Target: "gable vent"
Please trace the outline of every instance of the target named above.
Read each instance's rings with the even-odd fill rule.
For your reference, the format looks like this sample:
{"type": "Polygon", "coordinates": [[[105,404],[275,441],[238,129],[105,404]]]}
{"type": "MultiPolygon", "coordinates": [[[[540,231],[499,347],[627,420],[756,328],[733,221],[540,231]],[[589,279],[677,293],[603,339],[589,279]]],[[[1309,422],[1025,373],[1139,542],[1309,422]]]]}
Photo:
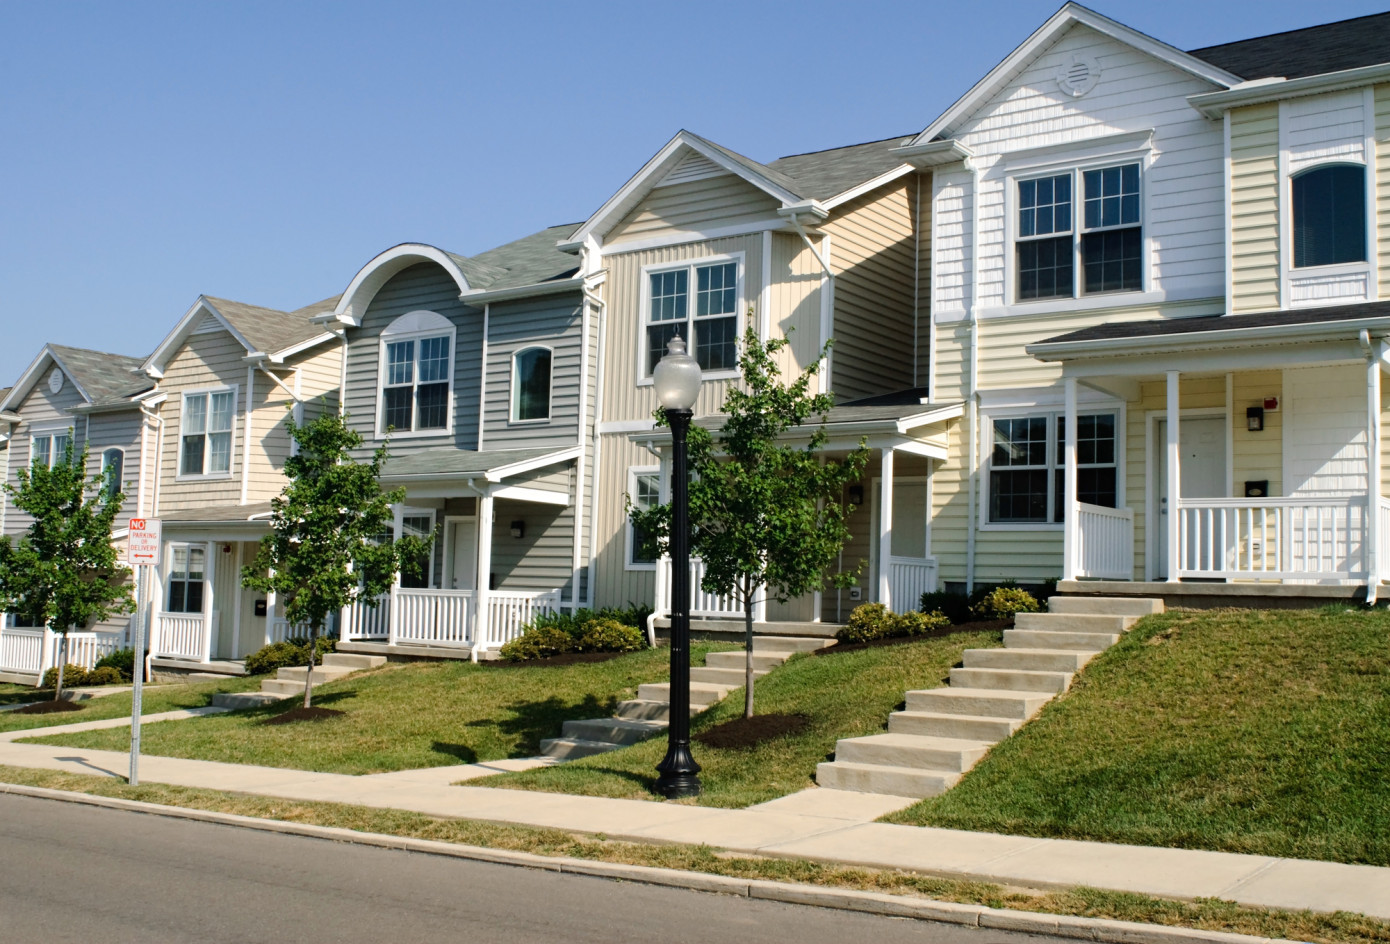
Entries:
{"type": "Polygon", "coordinates": [[[727,171],[711,160],[692,150],[655,186],[661,187],[724,175],[727,171]]]}
{"type": "Polygon", "coordinates": [[[196,324],[191,334],[204,334],[213,333],[221,330],[221,324],[212,314],[205,314],[196,324]]]}
{"type": "Polygon", "coordinates": [[[1064,61],[1058,70],[1057,83],[1061,89],[1074,97],[1081,97],[1093,89],[1099,81],[1100,71],[1098,63],[1091,56],[1073,55],[1064,61]]]}

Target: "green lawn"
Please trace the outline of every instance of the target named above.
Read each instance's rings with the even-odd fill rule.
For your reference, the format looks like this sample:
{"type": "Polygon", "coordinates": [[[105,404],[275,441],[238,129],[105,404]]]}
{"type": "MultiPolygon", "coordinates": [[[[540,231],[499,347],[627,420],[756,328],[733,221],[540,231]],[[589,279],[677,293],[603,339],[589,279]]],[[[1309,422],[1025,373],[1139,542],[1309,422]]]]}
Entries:
{"type": "MultiPolygon", "coordinates": [[[[261,679],[257,677],[202,681],[186,684],[162,684],[145,688],[142,699],[142,716],[171,710],[204,707],[210,704],[212,695],[219,692],[238,692],[258,689],[261,679]]],[[[122,692],[80,702],[83,707],[81,711],[44,714],[22,714],[11,711],[0,712],[0,732],[37,728],[122,717],[129,718],[132,710],[131,692],[122,692]]],[[[29,695],[0,693],[0,704],[51,699],[52,690],[44,690],[36,697],[34,688],[22,687],[29,695]]],[[[128,732],[119,735],[126,744],[120,750],[128,749],[128,732]]],[[[142,745],[147,737],[142,728],[142,745]]]]}
{"type": "MultiPolygon", "coordinates": [[[[812,722],[806,732],[765,742],[752,749],[714,749],[695,743],[692,752],[703,769],[701,805],[740,808],[810,787],[816,766],[832,752],[837,739],[884,732],[889,713],[902,706],[905,690],[941,686],[965,649],[1000,645],[999,630],[962,630],[945,637],[835,654],[796,657],[755,684],[755,706],[758,713],[805,714],[812,722]]],[[[489,778],[486,785],[621,798],[661,799],[651,791],[656,776],[654,768],[665,754],[666,738],[659,737],[631,747],[553,767],[489,778]]],[[[695,733],[741,715],[744,700],[736,693],[691,722],[695,733]]]]}
{"type": "MultiPolygon", "coordinates": [[[[142,729],[142,749],[150,754],[351,774],[362,774],[535,755],[541,739],[559,735],[562,721],[610,715],[620,700],[634,697],[638,684],[666,680],[669,655],[665,649],[632,653],[603,662],[551,667],[497,667],[450,661],[393,664],[315,688],[314,704],[345,711],[345,716],[315,722],[269,726],[259,722],[292,706],[292,702],[218,716],[154,725],[142,729]]],[[[51,736],[44,743],[112,750],[128,750],[128,729],[51,736]]],[[[699,661],[708,650],[729,647],[700,643],[692,648],[699,661]]]]}
{"type": "Polygon", "coordinates": [[[1317,611],[1173,612],[1141,622],[1121,643],[1093,661],[1068,694],[1048,705],[1036,720],[996,748],[951,792],[885,818],[893,822],[975,830],[1390,865],[1390,613],[1336,608],[1317,611]]]}
{"type": "Polygon", "coordinates": [[[0,707],[51,698],[52,694],[51,690],[36,689],[32,686],[9,683],[0,683],[0,707]]]}

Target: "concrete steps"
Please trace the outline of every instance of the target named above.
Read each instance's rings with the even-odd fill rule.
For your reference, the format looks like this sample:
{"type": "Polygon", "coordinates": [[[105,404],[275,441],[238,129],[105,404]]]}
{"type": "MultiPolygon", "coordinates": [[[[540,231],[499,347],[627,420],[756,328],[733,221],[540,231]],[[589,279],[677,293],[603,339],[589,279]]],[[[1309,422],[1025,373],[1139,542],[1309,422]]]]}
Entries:
{"type": "MultiPolygon", "coordinates": [[[[286,699],[303,693],[308,667],[287,667],[278,670],[275,678],[263,680],[260,693],[223,693],[214,695],[212,701],[213,706],[235,709],[257,707],[286,699]]],[[[322,663],[314,667],[311,683],[312,687],[347,676],[359,671],[376,668],[386,663],[387,659],[383,656],[342,653],[329,653],[324,655],[322,663]]]]}
{"type": "Polygon", "coordinates": [[[1047,702],[1068,689],[1074,677],[1094,655],[1115,643],[1140,617],[1163,612],[1162,600],[1093,597],[1073,598],[1052,597],[1047,613],[1016,615],[1015,628],[1004,632],[1004,648],[965,650],[961,667],[952,668],[947,687],[906,692],[905,709],[889,716],[888,733],[838,741],[833,761],[818,765],[816,777],[819,786],[844,790],[916,797],[937,796],[949,789],[999,741],[1010,735],[1040,711],[1047,702]]]}
{"type": "MultiPolygon", "coordinates": [[[[541,754],[563,760],[569,760],[617,749],[660,734],[667,729],[670,715],[670,683],[647,683],[639,686],[637,697],[620,703],[613,717],[563,722],[561,737],[541,740],[541,754]]],[[[744,685],[746,651],[710,653],[704,667],[691,667],[690,710],[692,717],[744,685]]],[[[834,645],[835,639],[821,636],[754,636],[755,678],[765,675],[796,654],[834,645]]]]}

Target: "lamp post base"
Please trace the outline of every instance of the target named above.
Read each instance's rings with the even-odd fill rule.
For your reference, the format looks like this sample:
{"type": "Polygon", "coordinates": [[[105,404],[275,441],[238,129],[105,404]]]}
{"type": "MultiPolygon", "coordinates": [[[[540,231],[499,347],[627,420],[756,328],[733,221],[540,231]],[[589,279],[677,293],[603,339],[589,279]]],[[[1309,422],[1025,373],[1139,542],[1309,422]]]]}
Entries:
{"type": "Polygon", "coordinates": [[[701,792],[701,786],[698,774],[701,769],[692,757],[686,744],[679,744],[672,747],[664,760],[656,767],[660,774],[656,782],[656,791],[669,799],[674,799],[699,796],[701,792]]]}

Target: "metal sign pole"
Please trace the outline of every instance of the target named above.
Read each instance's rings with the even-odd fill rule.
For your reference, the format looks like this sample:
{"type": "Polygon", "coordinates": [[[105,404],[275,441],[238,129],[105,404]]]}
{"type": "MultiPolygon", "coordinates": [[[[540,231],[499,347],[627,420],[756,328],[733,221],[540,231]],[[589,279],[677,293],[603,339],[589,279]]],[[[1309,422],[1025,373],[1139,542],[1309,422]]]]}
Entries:
{"type": "Polygon", "coordinates": [[[142,692],[145,669],[144,649],[147,636],[146,623],[152,613],[147,604],[148,588],[148,567],[140,566],[137,590],[139,597],[139,608],[136,614],[132,671],[133,685],[129,784],[136,787],[139,783],[138,769],[140,752],[140,726],[142,710],[142,692]]]}

